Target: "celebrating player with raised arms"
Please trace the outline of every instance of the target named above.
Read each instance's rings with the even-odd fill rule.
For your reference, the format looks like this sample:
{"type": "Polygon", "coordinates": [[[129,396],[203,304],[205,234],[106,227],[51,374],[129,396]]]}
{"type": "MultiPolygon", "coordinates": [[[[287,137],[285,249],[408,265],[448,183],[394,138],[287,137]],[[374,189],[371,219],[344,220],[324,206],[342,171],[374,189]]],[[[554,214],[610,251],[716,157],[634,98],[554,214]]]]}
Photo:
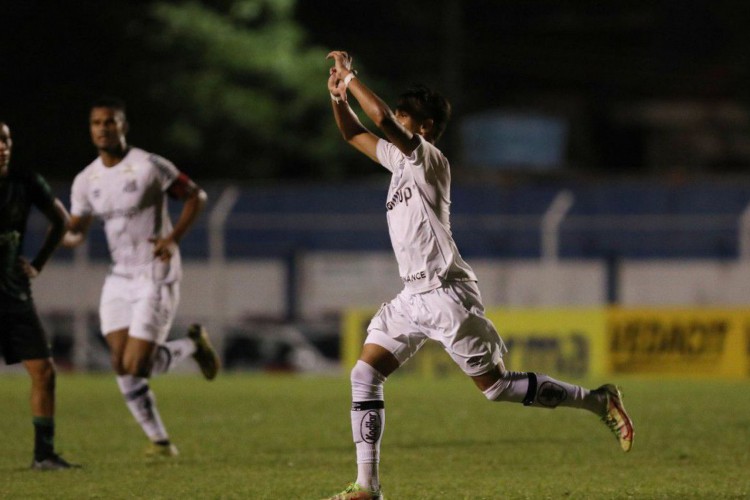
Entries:
{"type": "Polygon", "coordinates": [[[448,160],[435,145],[444,131],[450,115],[450,105],[443,96],[424,86],[413,87],[400,96],[394,112],[358,78],[352,67],[352,59],[346,52],[334,51],[327,56],[335,62],[329,73],[328,85],[334,117],[344,139],[356,149],[391,172],[391,180],[385,206],[390,236],[404,288],[393,300],[383,305],[371,321],[361,355],[351,372],[352,403],[351,422],[358,466],[357,480],[329,500],[359,500],[382,499],[378,467],[385,416],[383,386],[386,378],[416,353],[427,340],[437,341],[490,401],[505,401],[546,408],[564,406],[588,410],[601,418],[615,435],[623,451],[629,451],[633,441],[633,425],[623,406],[620,391],[610,383],[592,391],[539,373],[507,371],[502,357],[506,349],[494,326],[486,317],[475,274],[462,258],[452,237],[450,222],[450,168],[448,160]],[[385,137],[381,138],[370,132],[360,121],[348,103],[347,89],[385,137]]]}
{"type": "Polygon", "coordinates": [[[67,246],[76,246],[83,240],[94,218],[102,219],[112,261],[112,265],[104,283],[99,306],[101,329],[110,350],[112,367],[116,373],[118,385],[129,409],[150,440],[147,455],[173,456],[179,453],[170,441],[148,382],[150,376],[163,373],[187,357],[194,356],[207,380],[214,379],[219,368],[219,361],[203,328],[199,325],[190,326],[187,337],[166,342],[180,298],[181,261],[178,243],[206,204],[206,193],[169,161],[159,156],[128,145],[126,138],[128,127],[124,103],[116,99],[100,99],[90,108],[90,134],[99,156],[75,177],[72,189],[70,229],[63,242],[67,246]],[[167,209],[167,197],[183,201],[182,213],[173,227],[167,209]]]}

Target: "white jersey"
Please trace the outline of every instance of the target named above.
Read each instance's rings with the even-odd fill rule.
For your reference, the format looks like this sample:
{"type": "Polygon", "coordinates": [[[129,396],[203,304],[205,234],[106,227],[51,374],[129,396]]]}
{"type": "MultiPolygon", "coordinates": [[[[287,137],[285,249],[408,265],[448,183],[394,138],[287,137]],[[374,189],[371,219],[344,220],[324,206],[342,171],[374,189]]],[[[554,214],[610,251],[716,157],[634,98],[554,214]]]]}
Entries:
{"type": "Polygon", "coordinates": [[[103,221],[110,254],[113,262],[111,273],[133,277],[137,275],[150,276],[155,280],[168,282],[178,280],[181,275],[181,262],[179,250],[175,251],[169,263],[163,263],[154,258],[152,238],[167,236],[173,229],[168,213],[166,191],[181,173],[169,160],[137,148],[130,148],[125,157],[115,166],[107,168],[99,157],[77,175],[73,183],[71,198],[71,213],[75,216],[95,216],[103,221]]]}
{"type": "Polygon", "coordinates": [[[421,143],[408,158],[396,146],[382,139],[378,141],[376,152],[379,162],[393,173],[386,203],[389,234],[399,267],[399,273],[407,291],[411,293],[421,293],[441,287],[442,282],[461,281],[477,281],[472,269],[462,258],[452,237],[450,225],[450,167],[447,159],[436,147],[419,136],[421,143]]]}

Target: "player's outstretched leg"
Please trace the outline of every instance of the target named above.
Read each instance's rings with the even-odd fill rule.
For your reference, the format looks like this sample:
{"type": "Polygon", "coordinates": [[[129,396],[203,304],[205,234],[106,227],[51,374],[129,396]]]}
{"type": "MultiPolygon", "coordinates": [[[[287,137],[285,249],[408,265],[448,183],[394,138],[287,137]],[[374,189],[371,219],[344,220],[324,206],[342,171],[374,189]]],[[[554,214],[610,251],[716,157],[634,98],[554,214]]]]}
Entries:
{"type": "Polygon", "coordinates": [[[345,490],[340,493],[326,499],[324,500],[383,500],[383,497],[380,491],[373,491],[360,486],[356,483],[350,483],[345,490]]]}
{"type": "Polygon", "coordinates": [[[208,335],[204,327],[199,324],[192,324],[188,330],[188,336],[194,343],[196,349],[193,356],[200,368],[203,375],[207,380],[211,380],[215,378],[220,368],[220,360],[211,343],[208,335]]]}
{"type": "Polygon", "coordinates": [[[628,452],[632,446],[634,435],[634,429],[632,421],[626,411],[623,404],[621,391],[618,387],[612,384],[606,384],[595,390],[599,392],[603,392],[606,396],[606,405],[604,413],[601,416],[602,421],[608,426],[617,439],[623,451],[628,452]]]}

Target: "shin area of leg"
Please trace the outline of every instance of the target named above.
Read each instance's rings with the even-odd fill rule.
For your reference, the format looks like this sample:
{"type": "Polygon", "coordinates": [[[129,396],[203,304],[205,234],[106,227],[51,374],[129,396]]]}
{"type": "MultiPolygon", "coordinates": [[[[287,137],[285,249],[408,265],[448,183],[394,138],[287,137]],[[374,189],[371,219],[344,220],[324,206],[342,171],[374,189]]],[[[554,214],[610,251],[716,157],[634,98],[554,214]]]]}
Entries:
{"type": "Polygon", "coordinates": [[[494,401],[504,401],[522,403],[526,406],[534,406],[546,408],[553,408],[561,406],[586,409],[595,413],[600,413],[601,401],[599,395],[580,386],[555,379],[546,375],[532,372],[520,372],[504,371],[502,377],[494,384],[483,392],[487,399],[494,401]]]}

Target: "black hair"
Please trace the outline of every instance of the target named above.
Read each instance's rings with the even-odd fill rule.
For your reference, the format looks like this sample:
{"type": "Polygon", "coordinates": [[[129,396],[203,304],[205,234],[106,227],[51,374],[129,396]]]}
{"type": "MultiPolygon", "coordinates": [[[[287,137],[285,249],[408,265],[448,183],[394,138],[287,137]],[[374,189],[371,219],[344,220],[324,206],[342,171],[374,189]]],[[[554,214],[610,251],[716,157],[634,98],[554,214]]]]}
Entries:
{"type": "Polygon", "coordinates": [[[437,142],[445,130],[451,115],[451,105],[444,96],[422,84],[418,84],[411,87],[399,96],[396,107],[397,110],[403,111],[420,121],[428,119],[433,119],[433,129],[432,134],[435,142],[437,142]]]}
{"type": "Polygon", "coordinates": [[[91,103],[90,109],[99,108],[110,108],[121,112],[125,117],[126,113],[126,105],[124,101],[116,97],[106,96],[102,96],[91,103]]]}

